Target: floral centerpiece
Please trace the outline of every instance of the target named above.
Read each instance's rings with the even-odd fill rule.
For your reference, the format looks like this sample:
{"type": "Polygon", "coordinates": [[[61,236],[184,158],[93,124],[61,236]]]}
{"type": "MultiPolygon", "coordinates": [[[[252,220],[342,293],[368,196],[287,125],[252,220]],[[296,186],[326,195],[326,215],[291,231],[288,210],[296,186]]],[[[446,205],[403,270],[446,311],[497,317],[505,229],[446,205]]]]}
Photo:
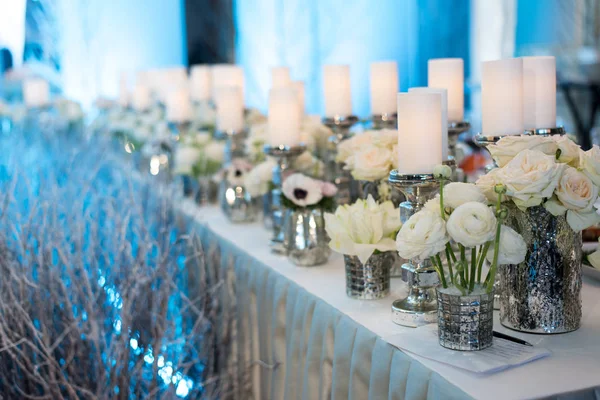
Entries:
{"type": "Polygon", "coordinates": [[[492,345],[493,305],[493,290],[498,264],[520,263],[525,258],[526,248],[521,236],[503,223],[508,212],[501,204],[502,197],[506,192],[505,186],[497,185],[494,189],[496,196],[495,204],[490,206],[486,197],[476,185],[463,183],[444,184],[451,175],[451,169],[447,166],[439,166],[433,174],[440,182],[440,194],[426,203],[425,207],[410,217],[399,231],[396,242],[398,253],[404,258],[430,262],[439,274],[441,286],[438,290],[438,315],[440,344],[445,347],[463,350],[479,350],[492,345]],[[483,267],[486,260],[490,263],[487,275],[483,278],[483,267]],[[450,242],[458,245],[459,255],[455,255],[450,242]],[[474,299],[481,305],[474,311],[474,299]]]}
{"type": "Polygon", "coordinates": [[[369,194],[373,195],[375,199],[383,201],[391,200],[391,191],[387,179],[392,169],[396,168],[398,135],[396,130],[384,129],[363,132],[343,141],[338,145],[337,162],[345,164],[345,169],[350,171],[353,178],[361,183],[359,196],[364,198],[369,194]]]}
{"type": "Polygon", "coordinates": [[[488,148],[499,167],[478,179],[477,184],[488,196],[492,194],[492,188],[499,183],[508,189],[502,198],[508,210],[507,224],[523,236],[527,245],[527,257],[523,263],[511,263],[500,276],[501,296],[501,322],[512,329],[538,333],[552,333],[567,332],[578,328],[581,320],[581,290],[582,230],[600,222],[595,205],[598,201],[600,178],[600,149],[596,146],[586,152],[566,136],[512,136],[504,138],[488,148]]]}
{"type": "Polygon", "coordinates": [[[319,265],[326,262],[330,254],[325,227],[324,213],[332,210],[335,205],[334,197],[338,190],[333,184],[312,178],[300,173],[294,173],[283,180],[282,187],[281,201],[285,211],[283,224],[284,246],[291,261],[298,265],[305,266],[319,265]]]}
{"type": "Polygon", "coordinates": [[[395,261],[394,252],[396,247],[395,238],[401,226],[399,210],[389,201],[377,203],[370,194],[366,200],[359,199],[353,204],[338,206],[334,214],[325,213],[325,226],[330,239],[329,245],[332,250],[344,255],[346,274],[346,292],[349,297],[360,299],[376,299],[385,297],[389,293],[390,281],[390,270],[395,261]]]}

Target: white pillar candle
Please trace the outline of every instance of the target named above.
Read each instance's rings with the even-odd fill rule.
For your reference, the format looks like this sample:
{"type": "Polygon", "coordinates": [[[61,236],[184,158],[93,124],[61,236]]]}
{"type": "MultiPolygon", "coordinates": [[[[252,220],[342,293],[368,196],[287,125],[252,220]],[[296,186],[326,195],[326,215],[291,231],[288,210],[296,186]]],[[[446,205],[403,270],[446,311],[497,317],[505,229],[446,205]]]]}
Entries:
{"type": "Polygon", "coordinates": [[[301,137],[300,133],[301,117],[297,93],[292,87],[282,88],[272,89],[269,94],[268,136],[269,143],[273,146],[295,146],[300,144],[301,137]]]}
{"type": "Polygon", "coordinates": [[[390,115],[396,112],[397,100],[397,94],[399,89],[398,72],[398,67],[396,61],[384,61],[382,62],[373,62],[370,66],[370,83],[371,105],[371,111],[372,115],[390,115]]]}
{"type": "Polygon", "coordinates": [[[398,129],[398,171],[403,174],[426,174],[433,173],[435,166],[442,163],[442,104],[441,95],[434,93],[412,92],[410,93],[398,93],[397,97],[398,129]]]}
{"type": "Polygon", "coordinates": [[[193,118],[193,111],[189,94],[189,91],[185,88],[180,88],[170,92],[167,96],[166,107],[166,121],[178,123],[191,121],[193,118]]]}
{"type": "Polygon", "coordinates": [[[344,117],[352,115],[351,89],[350,78],[350,69],[348,65],[325,65],[323,68],[323,81],[325,104],[325,114],[326,118],[344,117]]]}
{"type": "Polygon", "coordinates": [[[292,81],[292,86],[295,90],[298,98],[298,102],[301,116],[305,114],[305,87],[304,82],[300,81],[292,81]]]}
{"type": "Polygon", "coordinates": [[[482,71],[481,93],[482,99],[482,133],[487,136],[500,135],[516,135],[524,133],[523,112],[523,64],[522,59],[514,58],[495,61],[482,62],[482,71]]]}
{"type": "Polygon", "coordinates": [[[428,87],[446,89],[448,98],[448,120],[454,122],[459,122],[464,120],[464,63],[463,59],[457,58],[447,58],[445,59],[432,59],[428,61],[428,87]]]}
{"type": "Polygon", "coordinates": [[[41,107],[49,105],[50,101],[50,87],[48,82],[43,79],[39,78],[29,78],[23,82],[23,98],[24,102],[27,107],[41,107]]]}
{"type": "Polygon", "coordinates": [[[448,91],[445,89],[439,88],[419,87],[414,88],[410,88],[409,93],[415,92],[416,93],[432,93],[437,94],[441,97],[442,111],[441,121],[442,137],[442,159],[447,161],[449,149],[448,144],[448,91]]]}
{"type": "Polygon", "coordinates": [[[271,88],[278,88],[290,86],[292,81],[291,82],[290,71],[288,67],[275,67],[271,69],[271,88]]]}
{"type": "Polygon", "coordinates": [[[135,87],[133,93],[132,99],[133,107],[138,111],[144,111],[150,108],[151,104],[151,92],[148,86],[139,82],[135,87]]]}
{"type": "Polygon", "coordinates": [[[523,110],[524,128],[528,129],[551,128],[556,126],[556,64],[555,57],[551,56],[542,56],[538,57],[523,57],[523,110]]]}
{"type": "Polygon", "coordinates": [[[200,102],[210,100],[212,95],[211,76],[210,66],[206,65],[196,65],[192,67],[190,77],[190,82],[191,96],[192,100],[200,102]]]}
{"type": "Polygon", "coordinates": [[[225,86],[214,89],[216,93],[215,97],[217,113],[217,130],[225,132],[239,132],[243,130],[244,126],[244,116],[243,103],[240,88],[233,86],[225,86]]]}
{"type": "Polygon", "coordinates": [[[216,97],[216,88],[221,87],[235,87],[239,88],[241,94],[242,100],[245,98],[245,82],[243,69],[238,66],[230,64],[217,64],[212,67],[212,76],[213,92],[213,97],[216,97]]]}

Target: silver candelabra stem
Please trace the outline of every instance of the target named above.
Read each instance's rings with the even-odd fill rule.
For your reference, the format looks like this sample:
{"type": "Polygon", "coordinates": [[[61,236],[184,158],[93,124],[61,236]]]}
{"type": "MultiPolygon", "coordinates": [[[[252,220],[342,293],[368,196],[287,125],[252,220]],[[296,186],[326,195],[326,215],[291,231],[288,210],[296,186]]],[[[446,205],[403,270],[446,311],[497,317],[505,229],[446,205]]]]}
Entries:
{"type": "Polygon", "coordinates": [[[338,205],[343,204],[348,204],[351,200],[351,184],[353,180],[349,171],[343,169],[344,164],[336,162],[338,145],[342,141],[351,137],[350,129],[359,119],[355,116],[346,116],[348,117],[325,118],[322,122],[332,130],[334,134],[328,138],[328,145],[325,156],[325,180],[334,183],[338,190],[335,198],[338,205]]]}
{"type": "Polygon", "coordinates": [[[294,146],[276,146],[266,145],[264,148],[264,153],[277,159],[277,163],[273,171],[273,187],[269,194],[269,198],[267,201],[270,206],[268,212],[271,218],[271,223],[273,231],[273,236],[271,242],[271,250],[276,253],[283,254],[286,252],[284,244],[283,219],[285,210],[281,202],[282,186],[284,174],[289,171],[294,160],[306,150],[306,146],[302,145],[294,146]]]}
{"type": "MultiPolygon", "coordinates": [[[[411,327],[415,327],[435,322],[437,317],[437,302],[435,289],[439,284],[439,278],[437,272],[428,260],[422,261],[415,259],[409,261],[402,266],[402,277],[408,286],[408,294],[406,298],[395,300],[392,305],[392,321],[397,324],[411,327]]],[[[390,172],[389,181],[390,185],[403,193],[407,200],[400,204],[400,218],[403,223],[422,208],[426,202],[435,196],[439,189],[439,184],[434,178],[432,174],[402,174],[395,170],[390,172]]]]}

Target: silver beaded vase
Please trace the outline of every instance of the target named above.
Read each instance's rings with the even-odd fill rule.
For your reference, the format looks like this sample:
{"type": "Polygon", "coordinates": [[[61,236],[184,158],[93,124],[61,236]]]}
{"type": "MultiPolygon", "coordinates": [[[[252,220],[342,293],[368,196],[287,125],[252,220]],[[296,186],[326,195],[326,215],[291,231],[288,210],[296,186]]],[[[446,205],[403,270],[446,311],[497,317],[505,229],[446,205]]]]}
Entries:
{"type": "Polygon", "coordinates": [[[502,324],[508,328],[524,332],[543,334],[565,333],[579,329],[582,315],[581,293],[582,277],[581,263],[582,255],[582,237],[580,232],[573,231],[564,216],[554,216],[541,206],[532,207],[523,212],[512,204],[508,204],[509,213],[505,224],[511,227],[521,234],[527,246],[527,256],[522,264],[501,266],[500,281],[500,319],[502,324]]]}
{"type": "Polygon", "coordinates": [[[316,266],[326,263],[329,257],[331,251],[328,245],[329,239],[325,229],[324,211],[317,209],[300,209],[294,210],[286,209],[283,224],[284,240],[283,244],[287,255],[294,264],[301,266],[316,266]]]}
{"type": "Polygon", "coordinates": [[[240,223],[253,222],[257,216],[257,206],[256,202],[240,182],[231,182],[225,179],[220,183],[219,190],[219,201],[221,209],[231,222],[236,223],[240,223]]]}
{"type": "Polygon", "coordinates": [[[470,351],[482,350],[491,346],[493,341],[493,304],[494,300],[493,291],[489,293],[465,295],[456,294],[450,289],[445,289],[438,287],[436,290],[437,294],[438,314],[438,333],[440,345],[453,350],[470,351]]]}
{"type": "Polygon", "coordinates": [[[346,292],[347,296],[354,299],[371,300],[384,298],[389,294],[390,286],[390,269],[395,261],[394,252],[385,252],[371,255],[364,265],[357,256],[344,255],[346,278],[346,292]]]}

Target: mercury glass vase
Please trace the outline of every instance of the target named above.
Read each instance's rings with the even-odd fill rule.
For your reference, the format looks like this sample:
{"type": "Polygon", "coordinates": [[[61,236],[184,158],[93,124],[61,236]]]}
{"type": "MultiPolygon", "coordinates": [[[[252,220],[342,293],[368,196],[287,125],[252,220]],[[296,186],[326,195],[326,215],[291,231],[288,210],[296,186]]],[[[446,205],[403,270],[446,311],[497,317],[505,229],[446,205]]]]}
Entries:
{"type": "Polygon", "coordinates": [[[284,247],[289,258],[294,264],[301,266],[316,266],[326,263],[329,257],[331,251],[328,245],[329,239],[325,229],[324,211],[318,209],[314,209],[301,208],[294,210],[286,209],[283,223],[284,241],[284,247]]]}
{"type": "Polygon", "coordinates": [[[493,339],[493,306],[494,298],[493,293],[475,293],[468,295],[463,295],[455,288],[439,288],[435,289],[437,293],[438,315],[438,333],[440,345],[453,350],[470,351],[482,350],[491,346],[493,339]]]}
{"type": "Polygon", "coordinates": [[[390,269],[395,261],[394,252],[385,252],[371,255],[364,265],[357,256],[344,255],[346,278],[346,293],[348,297],[355,299],[367,300],[380,299],[385,297],[389,294],[390,286],[390,269]]]}
{"type": "Polygon", "coordinates": [[[241,182],[231,182],[225,179],[221,182],[219,189],[219,201],[221,209],[231,222],[236,223],[243,223],[255,221],[257,214],[257,209],[256,202],[250,195],[241,182]]]}
{"type": "Polygon", "coordinates": [[[500,320],[503,325],[511,329],[529,333],[550,334],[569,332],[579,328],[582,315],[581,290],[582,282],[582,237],[580,232],[573,231],[567,222],[566,216],[554,216],[541,206],[532,207],[523,212],[510,203],[508,217],[505,223],[521,234],[527,246],[527,256],[522,264],[501,266],[500,283],[500,320]]]}
{"type": "Polygon", "coordinates": [[[199,188],[198,186],[198,193],[196,197],[196,202],[200,205],[205,205],[217,202],[218,192],[218,186],[216,182],[215,183],[211,176],[200,176],[198,179],[199,188]]]}

